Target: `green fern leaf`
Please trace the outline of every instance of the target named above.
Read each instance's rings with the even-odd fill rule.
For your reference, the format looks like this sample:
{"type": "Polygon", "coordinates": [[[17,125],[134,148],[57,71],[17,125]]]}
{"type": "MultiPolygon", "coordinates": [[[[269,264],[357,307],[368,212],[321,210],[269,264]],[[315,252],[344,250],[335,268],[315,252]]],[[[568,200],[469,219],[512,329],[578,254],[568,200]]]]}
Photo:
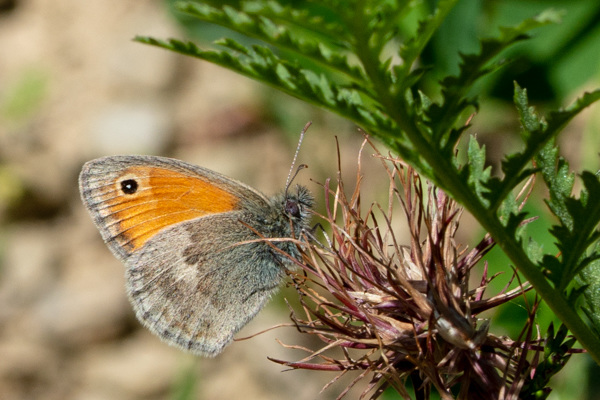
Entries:
{"type": "MultiPolygon", "coordinates": [[[[596,332],[600,335],[600,260],[596,260],[591,262],[586,268],[582,269],[579,280],[584,290],[584,296],[586,303],[584,310],[587,316],[595,328],[596,332]]],[[[593,254],[600,254],[600,243],[596,243],[594,247],[593,254]]]]}
{"type": "Polygon", "coordinates": [[[526,146],[524,150],[506,157],[502,164],[502,170],[506,178],[501,184],[495,187],[490,187],[491,192],[489,196],[491,203],[490,208],[496,209],[509,192],[536,170],[532,169],[525,169],[535,155],[540,153],[546,144],[554,138],[575,115],[600,98],[600,90],[585,94],[571,106],[564,110],[551,113],[547,120],[537,115],[534,109],[528,105],[527,91],[515,83],[515,91],[514,100],[521,118],[522,129],[522,136],[526,146]]]}
{"type": "Polygon", "coordinates": [[[536,157],[542,176],[549,188],[549,193],[550,197],[546,202],[553,214],[556,215],[561,223],[571,229],[572,227],[572,219],[567,210],[565,204],[565,200],[571,194],[575,180],[575,175],[569,171],[569,163],[561,157],[558,157],[558,148],[555,147],[554,141],[550,141],[536,157]]]}
{"type": "Polygon", "coordinates": [[[409,87],[404,79],[409,73],[419,56],[447,15],[458,1],[456,0],[442,0],[438,2],[435,12],[424,20],[420,22],[419,27],[415,35],[401,46],[398,55],[402,61],[402,65],[396,69],[395,73],[398,80],[396,92],[400,94],[409,87]]]}
{"type": "Polygon", "coordinates": [[[497,61],[488,66],[489,62],[503,50],[515,43],[527,38],[525,33],[532,29],[557,21],[560,14],[553,12],[547,12],[526,20],[517,27],[509,28],[502,28],[500,37],[492,39],[486,39],[481,42],[480,54],[472,55],[461,54],[460,74],[456,77],[448,77],[441,81],[443,102],[439,105],[432,106],[428,115],[430,121],[433,128],[433,143],[438,143],[441,148],[446,147],[446,152],[455,147],[459,138],[455,136],[448,136],[448,134],[463,110],[470,106],[477,108],[477,102],[473,99],[467,99],[466,95],[476,81],[482,77],[495,71],[504,65],[504,61],[497,61]]]}
{"type": "Polygon", "coordinates": [[[467,154],[468,158],[467,166],[462,169],[463,174],[465,174],[469,185],[477,195],[482,204],[486,205],[487,201],[485,194],[487,191],[485,184],[490,180],[491,171],[491,167],[486,167],[485,164],[486,157],[485,152],[485,146],[480,147],[475,137],[471,136],[469,141],[467,154]]]}
{"type": "Polygon", "coordinates": [[[600,221],[600,203],[588,200],[600,198],[600,182],[596,176],[588,172],[584,172],[581,177],[584,187],[579,199],[569,197],[565,199],[564,204],[572,222],[571,226],[561,224],[552,227],[550,232],[557,240],[556,244],[561,254],[562,263],[552,262],[543,266],[551,271],[551,279],[560,290],[564,289],[573,280],[574,276],[591,263],[600,258],[600,253],[593,253],[585,255],[589,249],[600,237],[597,226],[600,221]]]}
{"type": "MultiPolygon", "coordinates": [[[[365,75],[360,66],[349,62],[347,49],[349,45],[334,39],[313,33],[305,28],[301,30],[290,24],[298,22],[300,17],[307,13],[293,13],[289,8],[283,8],[272,2],[263,4],[259,7],[254,3],[246,5],[245,9],[251,12],[238,11],[228,6],[218,9],[207,5],[194,2],[177,2],[176,9],[200,20],[217,24],[285,50],[290,51],[319,63],[328,71],[340,73],[355,81],[364,81],[365,75]],[[279,18],[278,22],[267,17],[268,13],[262,14],[265,10],[270,10],[272,15],[279,18]],[[290,19],[281,19],[287,15],[290,19]]],[[[314,22],[315,18],[307,18],[314,22]]],[[[339,28],[332,31],[339,31],[339,28]]]]}

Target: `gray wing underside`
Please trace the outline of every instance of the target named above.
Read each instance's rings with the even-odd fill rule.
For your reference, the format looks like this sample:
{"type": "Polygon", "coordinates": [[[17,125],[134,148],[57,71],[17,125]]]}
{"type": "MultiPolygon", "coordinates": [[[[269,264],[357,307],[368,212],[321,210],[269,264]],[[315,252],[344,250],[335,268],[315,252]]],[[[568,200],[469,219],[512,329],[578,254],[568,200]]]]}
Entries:
{"type": "Polygon", "coordinates": [[[283,277],[282,269],[273,256],[269,247],[263,243],[238,244],[243,241],[257,239],[250,230],[239,222],[240,214],[231,212],[184,222],[165,230],[147,242],[145,246],[127,261],[127,289],[138,318],[154,333],[167,342],[197,354],[215,356],[232,340],[234,334],[253,318],[277,288],[283,277]]]}

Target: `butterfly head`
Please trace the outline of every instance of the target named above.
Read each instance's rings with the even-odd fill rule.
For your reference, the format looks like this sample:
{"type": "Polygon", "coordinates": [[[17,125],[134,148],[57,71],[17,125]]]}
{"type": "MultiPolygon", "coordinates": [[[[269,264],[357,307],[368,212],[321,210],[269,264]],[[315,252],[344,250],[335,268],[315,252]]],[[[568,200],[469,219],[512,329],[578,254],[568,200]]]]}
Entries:
{"type": "Polygon", "coordinates": [[[283,197],[283,203],[284,211],[287,216],[293,223],[301,226],[306,224],[310,218],[309,213],[314,204],[314,199],[312,195],[306,187],[297,184],[295,191],[286,191],[283,197]]]}

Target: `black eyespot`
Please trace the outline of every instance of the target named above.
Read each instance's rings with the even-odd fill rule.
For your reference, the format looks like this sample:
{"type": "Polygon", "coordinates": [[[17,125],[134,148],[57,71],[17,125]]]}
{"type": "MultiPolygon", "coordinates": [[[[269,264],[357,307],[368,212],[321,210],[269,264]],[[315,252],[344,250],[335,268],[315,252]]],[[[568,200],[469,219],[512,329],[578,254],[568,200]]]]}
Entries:
{"type": "Polygon", "coordinates": [[[292,216],[298,218],[301,216],[300,207],[297,201],[292,199],[287,199],[286,201],[285,210],[287,214],[292,216]]]}
{"type": "Polygon", "coordinates": [[[138,182],[133,179],[128,179],[121,182],[121,189],[124,194],[133,194],[137,191],[138,187],[138,182]]]}

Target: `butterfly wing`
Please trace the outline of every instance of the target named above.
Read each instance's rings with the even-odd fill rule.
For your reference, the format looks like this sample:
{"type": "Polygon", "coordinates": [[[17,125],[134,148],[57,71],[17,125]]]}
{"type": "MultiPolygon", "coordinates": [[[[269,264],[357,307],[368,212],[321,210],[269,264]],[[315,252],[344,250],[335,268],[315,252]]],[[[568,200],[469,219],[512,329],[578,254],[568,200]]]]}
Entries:
{"type": "Polygon", "coordinates": [[[80,189],[82,198],[103,238],[113,253],[127,265],[127,284],[129,296],[138,317],[148,328],[167,342],[199,354],[216,355],[230,340],[260,309],[281,280],[281,269],[265,243],[239,244],[257,238],[245,224],[260,228],[259,210],[270,207],[264,196],[250,187],[209,170],[172,159],[146,156],[116,156],[93,160],[85,165],[80,176],[80,189]]]}
{"type": "Polygon", "coordinates": [[[132,258],[132,262],[126,273],[129,296],[138,317],[151,331],[170,343],[197,354],[213,356],[221,352],[239,330],[260,311],[283,278],[283,270],[271,253],[268,245],[258,242],[241,244],[240,238],[247,240],[258,239],[246,228],[241,226],[237,217],[231,214],[219,214],[183,223],[163,231],[151,240],[132,258]]]}
{"type": "Polygon", "coordinates": [[[149,156],[114,156],[93,160],[84,165],[79,180],[81,196],[104,240],[115,255],[125,263],[130,255],[141,248],[148,240],[162,230],[181,222],[216,214],[240,210],[251,204],[267,204],[264,196],[248,186],[210,170],[168,158],[149,156]]]}

